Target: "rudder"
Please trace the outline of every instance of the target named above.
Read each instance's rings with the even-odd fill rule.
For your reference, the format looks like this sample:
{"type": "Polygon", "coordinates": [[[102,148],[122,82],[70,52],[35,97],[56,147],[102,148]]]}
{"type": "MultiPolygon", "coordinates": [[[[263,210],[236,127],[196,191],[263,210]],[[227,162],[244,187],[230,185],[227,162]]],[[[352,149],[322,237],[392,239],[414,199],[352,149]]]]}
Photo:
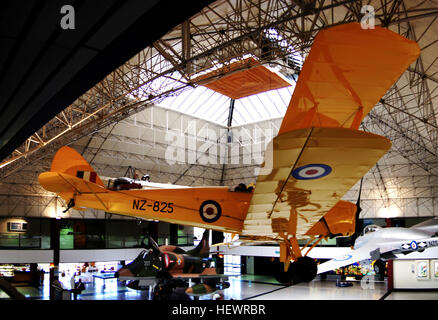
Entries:
{"type": "Polygon", "coordinates": [[[59,149],[55,155],[52,162],[50,171],[53,172],[65,173],[70,175],[99,185],[103,187],[105,186],[97,174],[87,161],[76,151],[70,147],[64,146],[59,149]]]}

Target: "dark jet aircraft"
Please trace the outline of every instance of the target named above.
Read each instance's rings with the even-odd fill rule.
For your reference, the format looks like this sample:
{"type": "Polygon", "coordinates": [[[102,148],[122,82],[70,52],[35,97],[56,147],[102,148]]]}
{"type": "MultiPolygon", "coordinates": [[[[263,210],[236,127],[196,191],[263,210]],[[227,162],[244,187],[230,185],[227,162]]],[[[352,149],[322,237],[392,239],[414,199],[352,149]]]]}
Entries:
{"type": "Polygon", "coordinates": [[[228,277],[222,275],[218,275],[215,268],[210,267],[212,259],[209,258],[209,245],[208,241],[209,231],[206,229],[200,242],[194,249],[187,251],[179,247],[171,245],[160,246],[149,236],[150,248],[142,251],[133,261],[120,269],[115,273],[115,277],[121,280],[130,280],[127,286],[132,289],[142,290],[148,288],[144,284],[154,285],[153,300],[168,299],[190,299],[189,296],[197,297],[204,295],[212,295],[218,291],[229,287],[229,282],[222,281],[228,277]],[[189,287],[189,280],[195,284],[189,287]]]}

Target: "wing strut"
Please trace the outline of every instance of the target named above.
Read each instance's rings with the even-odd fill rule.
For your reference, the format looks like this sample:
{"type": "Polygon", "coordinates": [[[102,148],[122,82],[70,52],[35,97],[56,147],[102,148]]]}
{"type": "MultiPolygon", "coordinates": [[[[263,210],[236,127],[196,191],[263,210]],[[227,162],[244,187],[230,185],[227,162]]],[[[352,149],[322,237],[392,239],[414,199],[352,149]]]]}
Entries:
{"type": "Polygon", "coordinates": [[[296,237],[291,237],[293,238],[287,239],[280,243],[280,262],[284,262],[284,271],[287,272],[289,268],[290,264],[292,260],[295,261],[299,258],[302,257],[301,251],[296,237]]]}
{"type": "Polygon", "coordinates": [[[353,247],[355,243],[355,241],[362,229],[362,224],[359,223],[359,217],[360,213],[362,210],[360,206],[361,194],[362,187],[363,181],[363,176],[360,181],[360,185],[358,198],[356,204],[357,210],[356,208],[355,221],[355,231],[353,235],[351,236],[350,241],[350,246],[353,247]]]}
{"type": "Polygon", "coordinates": [[[90,187],[86,181],[84,181],[85,184],[90,191],[102,205],[106,210],[107,212],[108,210],[108,208],[103,201],[97,194],[97,193],[93,191],[91,187],[90,187]]]}
{"type": "Polygon", "coordinates": [[[320,242],[321,242],[322,238],[323,239],[325,238],[322,236],[318,238],[306,252],[304,256],[307,256],[310,251],[320,242]]]}

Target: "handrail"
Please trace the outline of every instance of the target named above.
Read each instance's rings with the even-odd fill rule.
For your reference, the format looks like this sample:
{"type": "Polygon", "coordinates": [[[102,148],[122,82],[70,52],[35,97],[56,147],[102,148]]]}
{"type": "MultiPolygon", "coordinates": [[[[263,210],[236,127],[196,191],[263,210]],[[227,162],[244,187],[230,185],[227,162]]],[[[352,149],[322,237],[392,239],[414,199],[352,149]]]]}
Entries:
{"type": "MultiPolygon", "coordinates": [[[[145,236],[129,236],[123,235],[119,236],[109,235],[101,235],[85,234],[84,248],[74,248],[75,235],[71,234],[60,235],[60,238],[67,242],[71,242],[71,246],[67,247],[63,246],[61,240],[61,249],[93,249],[98,245],[99,249],[132,248],[135,247],[141,247],[145,236]]],[[[43,242],[50,243],[50,235],[35,235],[31,236],[23,233],[0,233],[0,249],[50,249],[48,247],[43,248],[43,242]]],[[[172,245],[184,245],[189,246],[193,245],[194,237],[193,235],[176,236],[176,244],[170,241],[171,238],[169,234],[161,234],[158,239],[158,244],[162,245],[166,244],[166,239],[169,240],[167,244],[172,245]]],[[[147,238],[145,241],[146,245],[148,244],[147,238]]]]}

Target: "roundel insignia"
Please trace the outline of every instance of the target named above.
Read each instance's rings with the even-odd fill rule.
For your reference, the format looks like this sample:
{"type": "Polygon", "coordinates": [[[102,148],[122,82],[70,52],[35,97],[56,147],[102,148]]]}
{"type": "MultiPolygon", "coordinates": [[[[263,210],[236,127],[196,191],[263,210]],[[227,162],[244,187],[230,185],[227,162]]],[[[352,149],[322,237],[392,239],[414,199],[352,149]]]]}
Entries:
{"type": "Polygon", "coordinates": [[[346,255],[333,259],[335,261],[343,261],[348,260],[352,258],[352,255],[346,254],[348,255],[346,255]]]}
{"type": "Polygon", "coordinates": [[[412,241],[410,244],[411,248],[414,250],[416,250],[418,246],[417,245],[416,241],[412,241]]]}
{"type": "Polygon", "coordinates": [[[221,208],[219,204],[215,201],[211,200],[207,200],[202,203],[199,210],[201,218],[206,222],[211,223],[216,221],[220,218],[221,214],[221,208]]]}
{"type": "Polygon", "coordinates": [[[330,166],[323,164],[311,164],[303,166],[297,168],[292,171],[292,175],[295,179],[300,180],[307,180],[318,179],[323,177],[331,173],[332,169],[330,166]]]}
{"type": "Polygon", "coordinates": [[[169,257],[167,253],[164,253],[164,256],[165,268],[168,268],[170,263],[170,261],[169,257]]]}

